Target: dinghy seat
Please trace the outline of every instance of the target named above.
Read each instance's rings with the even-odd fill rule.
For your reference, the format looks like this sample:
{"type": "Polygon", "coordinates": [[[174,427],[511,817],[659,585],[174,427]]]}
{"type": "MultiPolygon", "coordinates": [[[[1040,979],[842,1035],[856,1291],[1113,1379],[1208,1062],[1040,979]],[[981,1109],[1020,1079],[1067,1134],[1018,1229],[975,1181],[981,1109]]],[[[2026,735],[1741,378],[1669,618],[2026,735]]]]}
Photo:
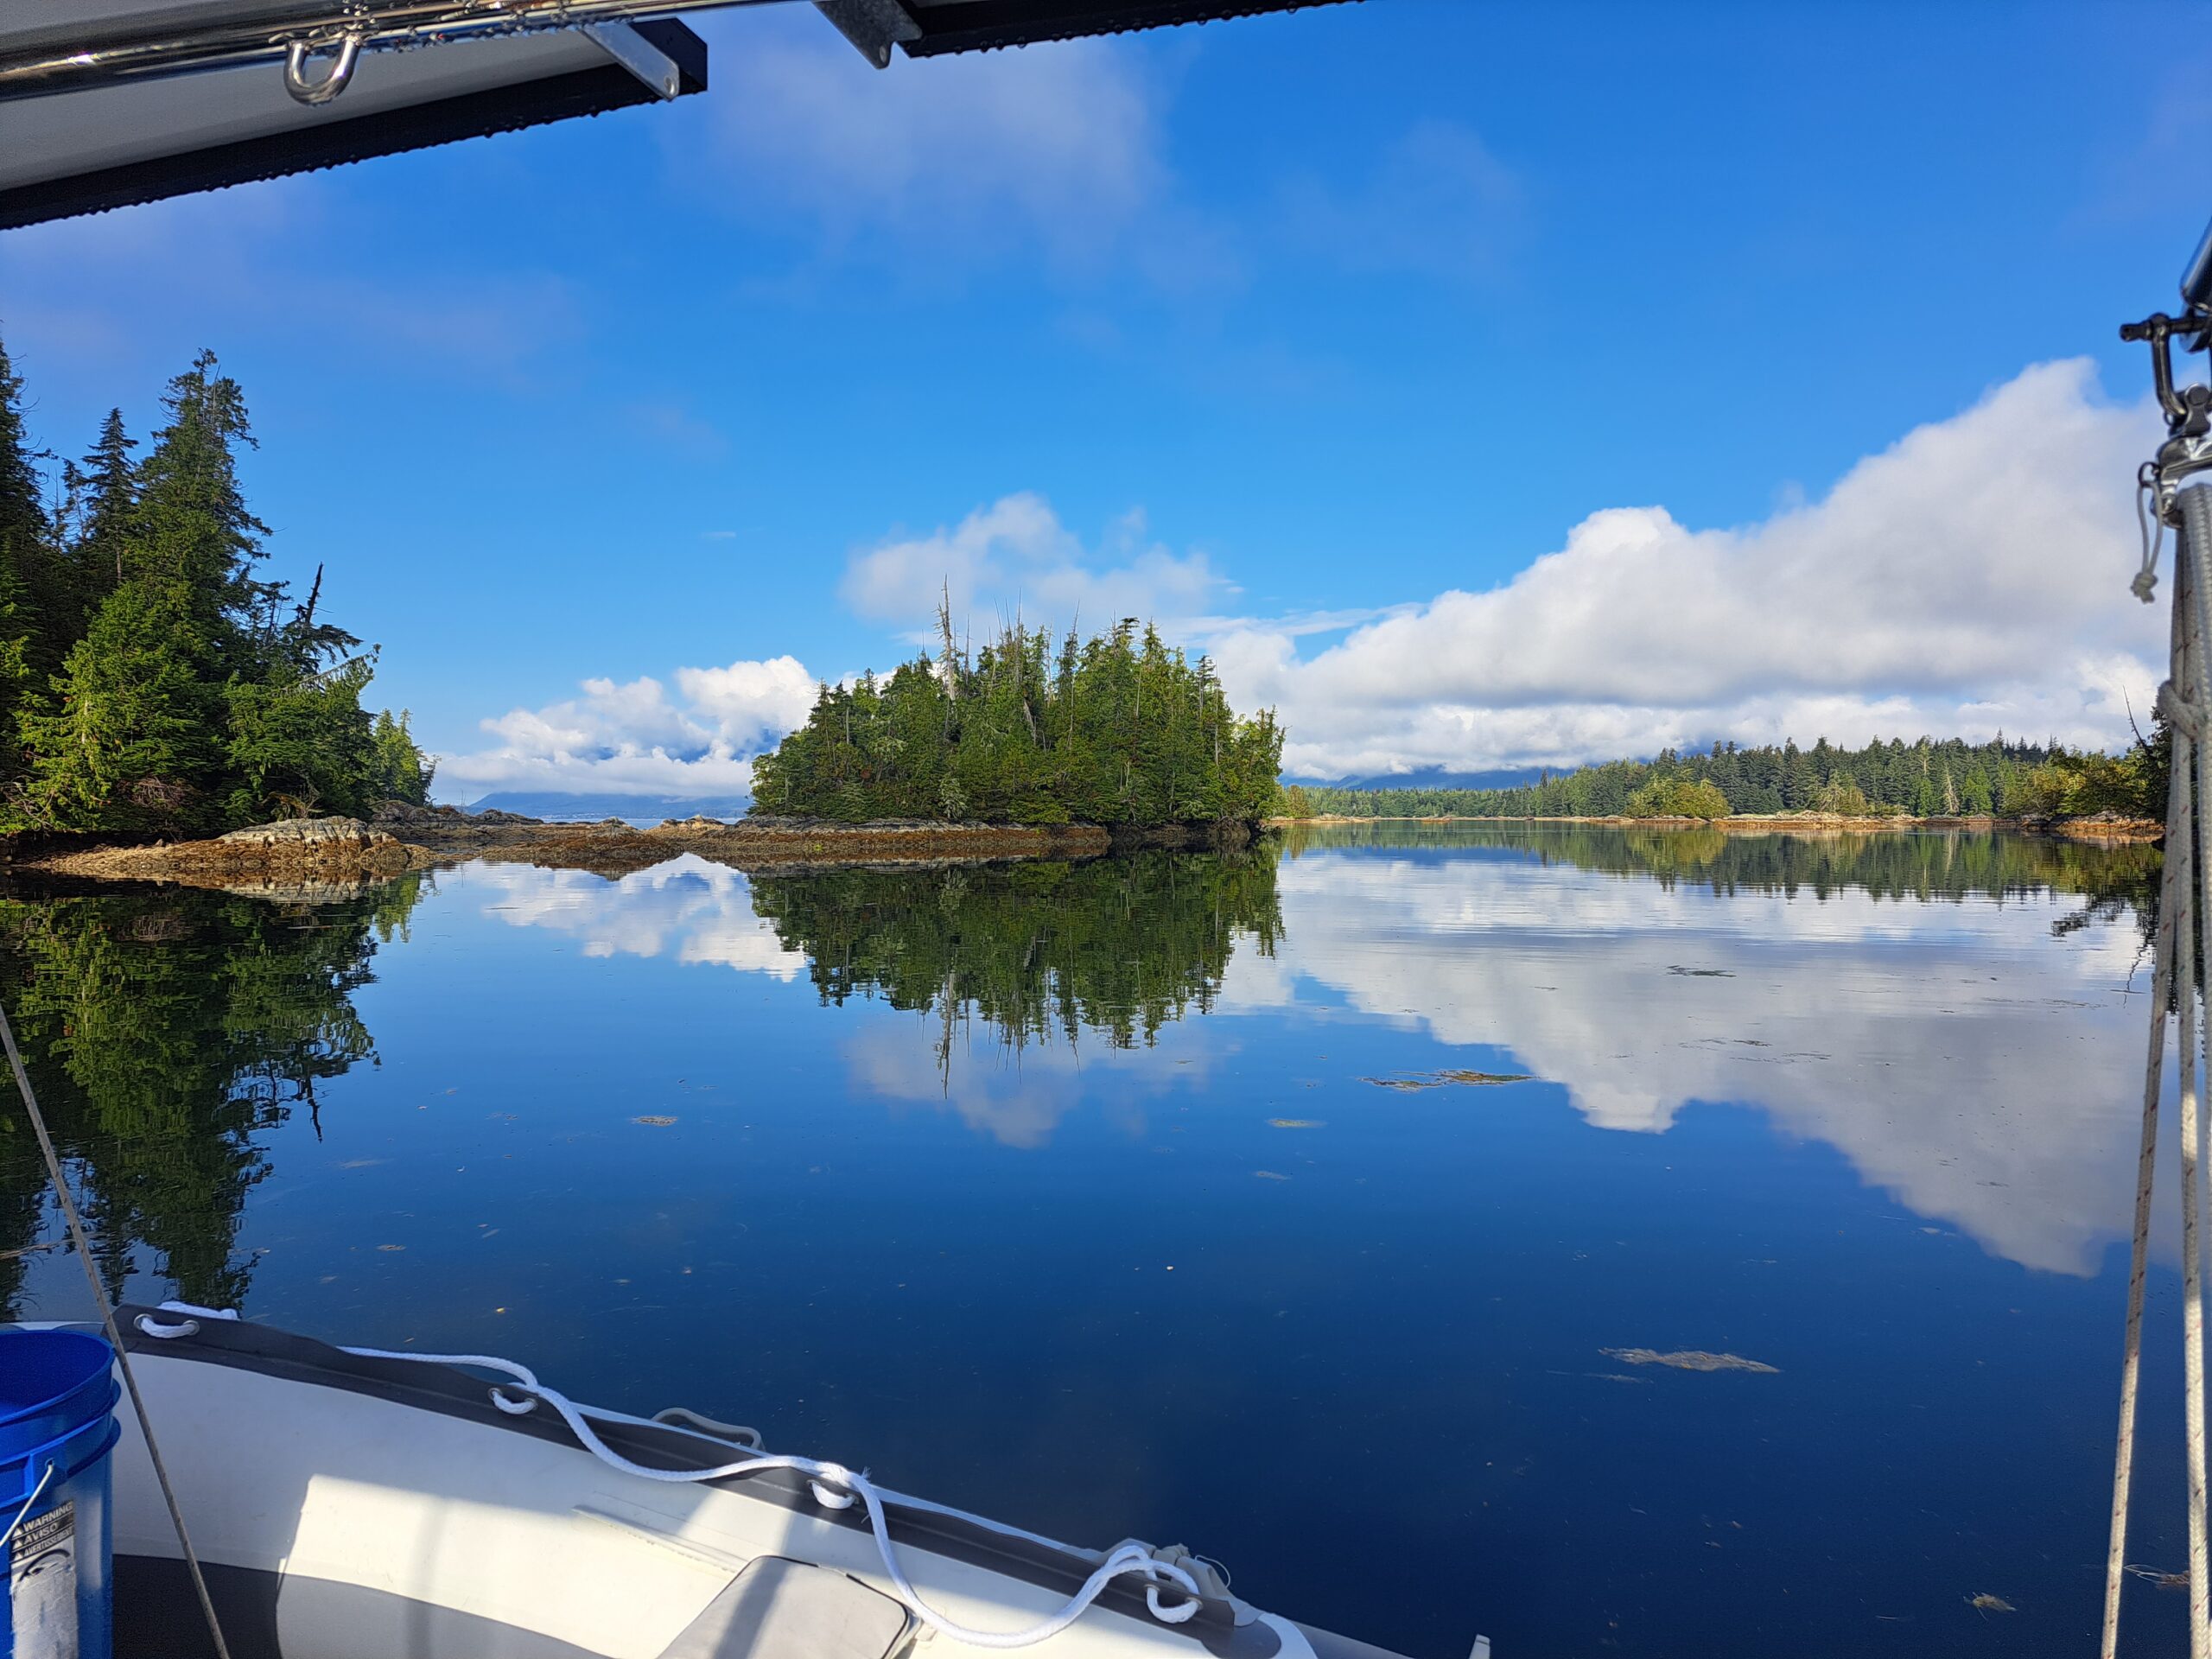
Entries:
{"type": "Polygon", "coordinates": [[[906,1633],[909,1616],[901,1604],[833,1569],[787,1558],[769,1556],[753,1559],[663,1651],[659,1659],[885,1659],[906,1633]]]}

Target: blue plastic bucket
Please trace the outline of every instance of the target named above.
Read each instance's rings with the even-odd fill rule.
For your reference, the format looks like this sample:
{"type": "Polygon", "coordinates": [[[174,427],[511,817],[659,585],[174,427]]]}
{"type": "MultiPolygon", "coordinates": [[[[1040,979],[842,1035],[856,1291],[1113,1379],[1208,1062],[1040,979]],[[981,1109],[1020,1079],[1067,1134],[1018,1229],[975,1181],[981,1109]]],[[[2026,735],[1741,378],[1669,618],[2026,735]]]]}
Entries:
{"type": "Polygon", "coordinates": [[[0,1628],[0,1654],[6,1659],[110,1659],[111,1645],[110,1453],[118,1436],[112,1351],[103,1337],[67,1330],[0,1331],[0,1533],[9,1534],[0,1560],[7,1596],[0,1628]]]}

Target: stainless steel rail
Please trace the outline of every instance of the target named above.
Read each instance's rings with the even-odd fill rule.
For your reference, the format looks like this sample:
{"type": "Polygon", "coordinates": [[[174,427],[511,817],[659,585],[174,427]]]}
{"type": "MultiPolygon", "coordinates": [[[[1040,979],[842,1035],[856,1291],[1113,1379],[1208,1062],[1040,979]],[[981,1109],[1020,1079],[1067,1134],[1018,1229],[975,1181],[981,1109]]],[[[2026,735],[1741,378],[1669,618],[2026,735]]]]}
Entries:
{"type": "Polygon", "coordinates": [[[461,40],[770,3],[766,0],[183,0],[159,8],[0,33],[0,99],[39,96],[260,61],[295,67],[308,53],[404,49],[461,40]]]}

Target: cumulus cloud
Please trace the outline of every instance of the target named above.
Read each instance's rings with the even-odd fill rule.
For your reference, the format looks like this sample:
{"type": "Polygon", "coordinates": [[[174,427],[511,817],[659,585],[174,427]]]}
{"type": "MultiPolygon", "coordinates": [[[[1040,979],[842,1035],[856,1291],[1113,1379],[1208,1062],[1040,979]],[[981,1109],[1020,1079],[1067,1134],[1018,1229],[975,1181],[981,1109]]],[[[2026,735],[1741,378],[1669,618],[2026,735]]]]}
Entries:
{"type": "Polygon", "coordinates": [[[1599,510],[1500,588],[1452,592],[1367,624],[1316,656],[1300,657],[1293,629],[1262,621],[1220,627],[1209,640],[1233,701],[1280,709],[1291,732],[1286,769],[1309,777],[1577,762],[1720,736],[1751,741],[2006,731],[2103,745],[2126,737],[2127,706],[2145,714],[2163,646],[2162,624],[2126,589],[2136,537],[2128,490],[2153,429],[2146,410],[2105,403],[2085,360],[2033,366],[1957,416],[1925,426],[1854,467],[1825,497],[1741,529],[1692,529],[1657,505],[1599,510]]]}
{"type": "Polygon", "coordinates": [[[518,708],[480,723],[498,741],[481,751],[440,757],[440,782],[472,790],[520,788],[607,795],[698,796],[746,792],[751,786],[751,758],[804,721],[815,696],[816,681],[799,661],[787,655],[763,661],[740,660],[724,667],[678,669],[675,697],[659,680],[647,676],[620,684],[607,677],[584,680],[578,696],[533,709],[518,708]]]}
{"type": "Polygon", "coordinates": [[[907,639],[928,639],[928,621],[946,591],[957,626],[970,618],[981,628],[1020,612],[1033,622],[1065,626],[1079,615],[1089,626],[1103,627],[1126,615],[1155,619],[1179,633],[1204,632],[1211,608],[1236,591],[1198,550],[1179,555],[1148,537],[1143,515],[1132,512],[1114,524],[1096,550],[1086,548],[1040,495],[1021,492],[972,512],[957,524],[917,536],[893,537],[853,555],[842,589],[848,604],[863,618],[900,626],[907,639]]]}
{"type": "MultiPolygon", "coordinates": [[[[1961,414],[1922,427],[1854,467],[1826,494],[1738,528],[1693,528],[1658,505],[1598,510],[1502,585],[1372,611],[1259,619],[1230,615],[1238,588],[1202,550],[1170,548],[1133,512],[1087,541],[1035,493],[1014,493],[927,532],[894,535],[852,554],[841,588],[850,610],[914,643],[928,640],[940,593],[949,589],[956,625],[982,632],[1019,613],[1033,624],[1103,628],[1125,615],[1154,620],[1172,640],[1210,652],[1237,708],[1274,707],[1287,726],[1286,772],[1319,778],[1582,763],[1723,738],[1750,743],[2005,733],[2102,747],[2125,741],[2162,674],[2163,623],[2126,590],[2136,550],[2131,479],[2156,429],[2148,409],[2104,401],[2085,360],[2032,366],[1961,414]]],[[[814,679],[790,657],[677,671],[674,696],[658,679],[585,681],[580,697],[485,721],[498,746],[444,762],[454,782],[697,795],[747,787],[750,756],[805,718],[814,679]]]]}

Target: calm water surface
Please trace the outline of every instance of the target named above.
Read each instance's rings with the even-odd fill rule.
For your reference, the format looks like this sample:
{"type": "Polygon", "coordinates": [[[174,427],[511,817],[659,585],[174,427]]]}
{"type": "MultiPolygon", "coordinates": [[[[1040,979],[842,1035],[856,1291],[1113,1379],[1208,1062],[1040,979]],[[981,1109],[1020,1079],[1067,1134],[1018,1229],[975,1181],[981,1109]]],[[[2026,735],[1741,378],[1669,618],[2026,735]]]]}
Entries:
{"type": "MultiPolygon", "coordinates": [[[[1182,1541],[1227,1561],[1252,1599],[1424,1656],[1458,1659],[1481,1630],[1505,1659],[1551,1656],[2078,1653],[2097,1621],[2145,1006],[2140,914],[2155,855],[1979,836],[1728,840],[1714,834],[1385,825],[1300,835],[1252,856],[757,878],[687,857],[622,878],[484,863],[316,906],[178,892],[15,897],[0,903],[0,973],[118,1287],[215,1303],[339,1341],[511,1354],[577,1396],[648,1410],[675,1402],[764,1427],[772,1445],[869,1465],[885,1481],[1082,1541],[1182,1541]],[[1776,1369],[1700,1373],[1632,1363],[1625,1350],[1707,1350],[1776,1369]]],[[[0,1302],[27,1316],[76,1316],[86,1303],[15,1111],[0,1114],[0,1302]]],[[[2180,1567],[2176,1255],[2160,1242],[2136,1561],[2180,1567]]],[[[2141,1584],[2130,1612],[2148,1646],[2179,1642],[2183,1599],[2141,1584]]]]}

